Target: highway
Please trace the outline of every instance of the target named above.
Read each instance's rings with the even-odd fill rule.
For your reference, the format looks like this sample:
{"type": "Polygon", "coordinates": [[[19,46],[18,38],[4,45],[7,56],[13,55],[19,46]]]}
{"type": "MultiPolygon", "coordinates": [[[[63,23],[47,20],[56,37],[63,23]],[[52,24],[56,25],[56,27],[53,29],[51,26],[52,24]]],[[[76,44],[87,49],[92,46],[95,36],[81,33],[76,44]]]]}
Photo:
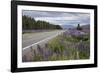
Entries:
{"type": "Polygon", "coordinates": [[[26,33],[22,35],[22,48],[25,49],[38,43],[46,40],[47,38],[47,40],[51,39],[64,32],[64,30],[53,30],[55,31],[42,32],[30,33],[26,33]]]}

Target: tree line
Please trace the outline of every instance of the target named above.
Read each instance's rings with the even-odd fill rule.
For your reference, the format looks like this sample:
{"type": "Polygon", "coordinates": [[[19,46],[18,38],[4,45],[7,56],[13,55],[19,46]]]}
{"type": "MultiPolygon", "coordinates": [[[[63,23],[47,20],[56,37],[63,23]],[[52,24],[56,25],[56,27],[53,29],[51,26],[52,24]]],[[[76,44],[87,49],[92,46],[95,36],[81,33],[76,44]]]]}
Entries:
{"type": "Polygon", "coordinates": [[[22,29],[25,30],[32,30],[45,29],[62,29],[61,26],[52,24],[48,22],[39,20],[36,21],[35,19],[24,15],[23,17],[22,15],[22,29]]]}

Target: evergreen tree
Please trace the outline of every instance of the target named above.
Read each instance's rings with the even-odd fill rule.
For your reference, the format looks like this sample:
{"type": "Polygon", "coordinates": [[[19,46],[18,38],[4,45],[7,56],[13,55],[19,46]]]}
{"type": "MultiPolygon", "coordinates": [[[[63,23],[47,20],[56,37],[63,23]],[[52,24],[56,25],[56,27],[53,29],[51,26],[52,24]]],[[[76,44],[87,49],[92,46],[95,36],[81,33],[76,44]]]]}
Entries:
{"type": "Polygon", "coordinates": [[[61,26],[52,24],[48,22],[39,20],[37,22],[35,19],[24,15],[23,17],[22,15],[22,29],[25,30],[36,30],[40,29],[38,30],[43,29],[62,29],[61,26]]]}
{"type": "Polygon", "coordinates": [[[77,26],[77,30],[82,30],[81,26],[80,25],[79,23],[77,26]]]}

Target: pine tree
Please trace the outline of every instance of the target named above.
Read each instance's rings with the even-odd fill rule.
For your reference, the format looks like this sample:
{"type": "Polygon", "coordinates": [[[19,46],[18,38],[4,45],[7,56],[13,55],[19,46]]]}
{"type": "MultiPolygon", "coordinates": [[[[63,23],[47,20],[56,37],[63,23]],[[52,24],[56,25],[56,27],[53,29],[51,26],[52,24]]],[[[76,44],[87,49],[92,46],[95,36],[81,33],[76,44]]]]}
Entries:
{"type": "Polygon", "coordinates": [[[82,30],[81,26],[80,25],[79,23],[77,26],[77,30],[82,30]]]}
{"type": "Polygon", "coordinates": [[[49,22],[38,20],[36,21],[35,19],[24,15],[23,17],[22,15],[22,26],[23,28],[21,29],[25,30],[29,30],[36,29],[34,30],[43,29],[62,29],[60,25],[56,25],[52,24],[49,22]]]}

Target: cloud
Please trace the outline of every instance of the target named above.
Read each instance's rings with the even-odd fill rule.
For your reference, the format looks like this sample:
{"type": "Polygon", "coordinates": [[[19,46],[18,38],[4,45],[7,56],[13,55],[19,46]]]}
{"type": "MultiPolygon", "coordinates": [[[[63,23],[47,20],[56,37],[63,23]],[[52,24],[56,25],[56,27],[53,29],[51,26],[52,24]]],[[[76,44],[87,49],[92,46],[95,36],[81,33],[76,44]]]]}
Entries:
{"type": "Polygon", "coordinates": [[[28,11],[30,10],[26,11],[28,10],[23,10],[22,16],[23,15],[25,15],[36,19],[37,20],[41,20],[53,23],[53,24],[62,25],[66,25],[69,24],[67,25],[71,24],[69,25],[83,24],[90,24],[90,14],[89,13],[85,13],[71,12],[60,12],[46,11],[28,11]]]}

